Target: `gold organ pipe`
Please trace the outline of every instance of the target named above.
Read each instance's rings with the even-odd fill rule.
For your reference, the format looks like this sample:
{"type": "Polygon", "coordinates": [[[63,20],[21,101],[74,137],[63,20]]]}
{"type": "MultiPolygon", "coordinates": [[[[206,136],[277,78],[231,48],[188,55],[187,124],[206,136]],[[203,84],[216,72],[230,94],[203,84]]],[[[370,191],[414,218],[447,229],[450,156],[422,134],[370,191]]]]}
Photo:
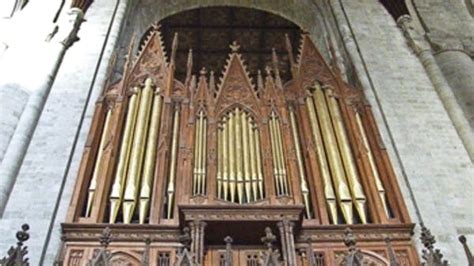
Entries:
{"type": "Polygon", "coordinates": [[[290,107],[290,121],[292,132],[293,138],[295,145],[297,160],[298,167],[300,175],[300,186],[303,196],[304,203],[305,207],[306,215],[307,219],[312,217],[310,207],[310,201],[309,197],[310,193],[307,183],[306,178],[301,150],[299,139],[299,135],[297,129],[295,114],[293,108],[290,107]]]}
{"type": "Polygon", "coordinates": [[[197,163],[195,166],[196,175],[195,194],[200,194],[201,180],[201,173],[202,153],[202,148],[203,150],[202,143],[202,122],[203,124],[202,116],[202,112],[201,110],[198,114],[198,121],[196,131],[197,129],[197,140],[196,138],[197,146],[197,155],[196,153],[197,159],[197,163]]]}
{"type": "Polygon", "coordinates": [[[94,200],[97,184],[98,175],[100,174],[100,170],[102,166],[103,155],[103,151],[106,145],[106,136],[108,133],[110,125],[110,118],[112,113],[112,109],[108,109],[105,116],[106,116],[103,129],[102,131],[101,138],[98,149],[96,160],[92,177],[88,190],[88,196],[86,208],[86,217],[89,217],[92,209],[92,204],[94,200]]]}
{"type": "Polygon", "coordinates": [[[258,185],[259,191],[259,199],[260,199],[264,197],[263,183],[262,164],[261,153],[259,134],[258,128],[253,130],[255,143],[256,148],[257,168],[258,185]]]}
{"type": "Polygon", "coordinates": [[[130,223],[136,206],[138,192],[138,188],[140,181],[140,176],[143,164],[143,159],[147,129],[149,124],[150,111],[151,107],[153,90],[152,87],[152,80],[148,78],[145,82],[145,86],[142,93],[138,113],[130,160],[130,166],[128,170],[125,190],[124,194],[123,211],[123,217],[124,223],[130,223]]]}
{"type": "Polygon", "coordinates": [[[336,199],[332,183],[327,159],[322,138],[321,133],[317,119],[315,109],[315,104],[312,96],[306,98],[306,105],[308,110],[312,132],[315,143],[316,154],[318,159],[321,174],[324,187],[324,193],[328,207],[330,216],[333,224],[338,224],[338,216],[336,203],[336,199]]]}
{"type": "Polygon", "coordinates": [[[274,114],[272,111],[271,117],[269,121],[270,141],[271,141],[272,155],[274,171],[275,181],[276,192],[277,196],[282,194],[281,189],[280,170],[278,156],[278,151],[276,143],[276,139],[274,127],[274,114]]]}
{"type": "Polygon", "coordinates": [[[175,188],[174,181],[175,183],[176,167],[178,144],[179,125],[180,117],[180,107],[177,102],[175,108],[173,122],[172,140],[171,151],[171,161],[169,173],[168,185],[167,189],[168,195],[167,214],[167,218],[170,219],[172,218],[173,204],[175,188]]]}
{"type": "Polygon", "coordinates": [[[194,150],[194,157],[193,176],[193,195],[196,195],[197,193],[196,189],[197,185],[198,174],[199,154],[199,118],[195,120],[195,131],[194,150]]]}
{"type": "Polygon", "coordinates": [[[146,146],[144,166],[141,187],[140,191],[139,214],[139,220],[140,224],[143,224],[148,214],[149,204],[151,193],[151,188],[153,181],[155,166],[157,144],[159,131],[161,123],[161,119],[162,97],[160,94],[160,88],[156,89],[153,101],[150,126],[147,139],[146,146]]]}
{"type": "Polygon", "coordinates": [[[342,118],[339,105],[335,97],[330,94],[334,91],[328,87],[325,91],[326,100],[328,104],[336,135],[337,142],[338,142],[345,171],[347,180],[349,184],[354,204],[359,215],[360,219],[363,224],[367,223],[366,210],[366,198],[359,180],[359,178],[352,154],[350,148],[342,118]]]}
{"type": "Polygon", "coordinates": [[[243,160],[242,151],[242,133],[240,121],[240,109],[236,107],[236,113],[234,117],[235,133],[234,138],[236,145],[236,156],[237,179],[237,186],[238,200],[241,205],[243,203],[244,195],[243,173],[242,164],[243,160]]]}
{"type": "Polygon", "coordinates": [[[223,160],[224,162],[223,156],[224,158],[223,151],[223,129],[219,127],[222,125],[219,125],[218,130],[217,151],[217,198],[222,199],[223,173],[223,160]]]}
{"type": "Polygon", "coordinates": [[[109,223],[115,223],[122,199],[130,157],[135,126],[138,113],[138,109],[141,93],[141,91],[138,87],[133,89],[136,91],[130,96],[128,109],[122,141],[118,164],[116,173],[112,187],[111,191],[110,200],[110,214],[109,223]]]}
{"type": "Polygon", "coordinates": [[[245,193],[246,197],[246,201],[249,202],[251,201],[251,184],[250,163],[249,138],[248,133],[248,124],[247,115],[245,112],[241,112],[240,122],[242,126],[243,150],[244,175],[245,193]]]}
{"type": "Polygon", "coordinates": [[[389,217],[388,206],[387,202],[386,201],[386,197],[385,190],[380,179],[372,152],[369,145],[365,130],[362,124],[362,122],[360,116],[358,112],[355,112],[356,121],[363,140],[364,148],[367,152],[368,157],[371,170],[374,177],[376,186],[386,215],[389,217]]]}
{"type": "Polygon", "coordinates": [[[247,116],[248,130],[249,141],[250,157],[250,165],[251,179],[253,196],[256,201],[259,197],[258,196],[258,187],[256,159],[255,145],[255,141],[253,131],[253,121],[252,121],[250,116],[247,116]]]}
{"type": "Polygon", "coordinates": [[[207,144],[207,120],[204,116],[204,114],[203,113],[202,132],[202,143],[201,147],[202,151],[202,155],[201,174],[201,194],[205,195],[206,178],[206,174],[207,144]]]}
{"type": "Polygon", "coordinates": [[[330,167],[337,197],[344,219],[349,224],[353,223],[352,199],[347,185],[345,175],[337,145],[328,110],[323,91],[319,85],[316,85],[312,96],[315,98],[316,108],[318,111],[318,115],[321,125],[322,134],[329,160],[330,167]]]}
{"type": "Polygon", "coordinates": [[[228,199],[228,195],[229,175],[229,167],[228,146],[228,134],[229,124],[226,117],[224,117],[223,120],[223,133],[222,131],[223,145],[222,149],[223,157],[222,155],[223,161],[223,199],[226,200],[228,199]]]}
{"type": "Polygon", "coordinates": [[[281,177],[283,186],[283,190],[285,195],[289,195],[289,190],[287,178],[286,167],[286,162],[284,154],[283,144],[283,140],[281,130],[280,120],[279,119],[275,119],[275,127],[277,135],[277,142],[280,156],[279,154],[281,169],[281,177]]]}
{"type": "Polygon", "coordinates": [[[228,136],[229,152],[229,182],[230,196],[230,200],[231,202],[235,202],[235,187],[236,189],[235,176],[236,172],[235,165],[235,138],[234,140],[235,133],[234,118],[234,114],[230,111],[229,118],[229,132],[228,136]]]}

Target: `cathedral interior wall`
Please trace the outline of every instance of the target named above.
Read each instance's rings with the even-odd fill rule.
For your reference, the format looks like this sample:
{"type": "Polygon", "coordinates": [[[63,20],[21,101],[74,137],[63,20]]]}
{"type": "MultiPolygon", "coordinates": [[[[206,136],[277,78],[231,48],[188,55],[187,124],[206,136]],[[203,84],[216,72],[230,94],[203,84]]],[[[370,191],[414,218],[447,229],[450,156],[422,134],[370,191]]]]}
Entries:
{"type": "MultiPolygon", "coordinates": [[[[180,11],[197,7],[223,4],[254,7],[281,15],[308,30],[325,56],[330,57],[325,45],[327,32],[324,27],[329,28],[348,79],[352,83],[360,82],[369,101],[372,105],[383,140],[390,154],[413,221],[418,223],[420,214],[426,224],[438,238],[440,248],[453,265],[461,265],[465,259],[457,239],[457,234],[466,234],[472,247],[474,210],[465,208],[470,205],[470,195],[463,191],[472,191],[474,170],[457,134],[420,62],[407,46],[404,38],[393,20],[377,0],[354,1],[350,0],[329,0],[317,7],[312,1],[293,1],[290,6],[286,0],[270,1],[259,1],[258,7],[251,1],[219,1],[215,0],[199,1],[142,1],[138,7],[126,0],[94,1],[86,16],[87,22],[83,24],[79,33],[82,39],[71,47],[66,56],[37,127],[3,217],[0,221],[0,234],[6,238],[0,244],[0,250],[5,250],[15,242],[13,234],[24,221],[31,225],[31,237],[28,241],[30,262],[36,266],[40,261],[47,265],[52,265],[60,244],[60,224],[65,218],[90,125],[95,102],[105,83],[108,63],[115,46],[119,62],[123,62],[123,58],[133,31],[140,37],[153,22],[180,11]],[[318,14],[322,13],[327,21],[324,25],[318,14]],[[413,204],[413,200],[417,201],[418,211],[413,204]]],[[[116,67],[115,74],[120,76],[120,67],[116,67]]]]}

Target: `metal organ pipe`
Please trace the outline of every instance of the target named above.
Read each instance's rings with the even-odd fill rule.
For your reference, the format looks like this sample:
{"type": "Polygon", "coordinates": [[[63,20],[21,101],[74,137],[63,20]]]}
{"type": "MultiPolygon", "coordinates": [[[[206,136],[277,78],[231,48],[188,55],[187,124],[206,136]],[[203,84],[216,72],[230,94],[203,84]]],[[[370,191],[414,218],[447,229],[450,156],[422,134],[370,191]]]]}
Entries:
{"type": "Polygon", "coordinates": [[[352,224],[353,220],[352,199],[346,182],[346,178],[337,144],[335,137],[335,133],[330,119],[329,112],[324,93],[318,83],[314,88],[313,96],[315,100],[315,107],[318,111],[317,115],[321,124],[321,129],[324,142],[329,161],[329,164],[331,171],[338,203],[345,220],[348,224],[352,224]]]}
{"type": "Polygon", "coordinates": [[[125,127],[123,135],[119,157],[119,161],[113,183],[110,198],[110,212],[109,223],[115,223],[120,206],[122,203],[124,188],[129,164],[133,138],[137,116],[141,93],[141,89],[135,86],[134,91],[129,100],[128,110],[125,123],[125,127]]]}
{"type": "Polygon", "coordinates": [[[140,183],[141,172],[143,165],[143,161],[146,137],[148,129],[152,99],[153,90],[152,87],[152,80],[148,78],[145,82],[145,86],[142,93],[138,113],[130,160],[130,166],[128,170],[125,190],[124,194],[123,211],[123,219],[124,223],[130,223],[133,217],[134,212],[137,200],[138,191],[138,187],[140,183]]]}
{"type": "Polygon", "coordinates": [[[311,219],[312,215],[312,212],[310,204],[310,192],[307,183],[304,166],[303,161],[299,139],[294,109],[291,106],[289,111],[290,115],[290,121],[292,132],[296,153],[298,168],[300,175],[300,186],[303,196],[304,203],[305,207],[306,217],[311,219]]]}
{"type": "Polygon", "coordinates": [[[173,116],[172,140],[171,149],[171,158],[169,170],[169,175],[167,189],[167,205],[166,218],[169,219],[173,218],[174,200],[175,186],[176,166],[178,147],[179,124],[180,120],[180,108],[179,103],[176,103],[173,116]]]}
{"type": "Polygon", "coordinates": [[[324,92],[334,127],[339,148],[347,179],[352,196],[353,202],[358,213],[361,221],[363,224],[367,223],[366,212],[366,197],[360,183],[359,178],[347,137],[344,125],[341,116],[339,104],[333,94],[333,90],[330,88],[326,88],[324,92]]]}
{"type": "Polygon", "coordinates": [[[158,136],[161,123],[162,95],[161,97],[160,92],[160,88],[157,88],[154,93],[153,102],[151,113],[151,117],[150,126],[147,139],[146,146],[143,174],[141,182],[141,186],[139,198],[139,223],[142,224],[144,223],[149,211],[149,204],[151,196],[151,187],[153,183],[154,174],[155,166],[155,161],[157,146],[158,136]]]}
{"type": "Polygon", "coordinates": [[[318,160],[319,166],[324,188],[324,194],[328,208],[332,223],[337,225],[338,221],[338,218],[336,198],[333,187],[330,174],[328,163],[324,149],[323,139],[322,138],[319,124],[316,116],[315,105],[314,101],[313,96],[308,96],[306,99],[306,106],[308,110],[310,121],[311,129],[315,145],[316,153],[318,160]]]}
{"type": "Polygon", "coordinates": [[[86,212],[85,217],[89,217],[93,206],[92,205],[94,199],[97,186],[97,180],[100,173],[100,169],[102,168],[103,152],[107,143],[106,142],[106,136],[108,132],[110,124],[110,118],[113,110],[109,108],[106,113],[105,121],[101,136],[101,139],[99,145],[95,164],[93,173],[92,178],[89,185],[88,192],[88,196],[86,208],[86,212]]]}

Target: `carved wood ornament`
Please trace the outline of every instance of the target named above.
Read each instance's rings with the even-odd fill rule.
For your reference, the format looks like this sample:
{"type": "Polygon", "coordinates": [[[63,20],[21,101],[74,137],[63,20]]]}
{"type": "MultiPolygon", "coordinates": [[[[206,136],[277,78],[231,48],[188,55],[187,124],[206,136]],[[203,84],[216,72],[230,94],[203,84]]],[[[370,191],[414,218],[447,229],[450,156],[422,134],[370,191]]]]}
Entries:
{"type": "MultiPolygon", "coordinates": [[[[176,52],[178,36],[174,38],[170,59],[166,57],[158,26],[153,26],[136,56],[132,56],[133,42],[129,51],[123,77],[118,83],[109,85],[98,100],[69,211],[67,221],[63,226],[66,246],[66,261],[79,261],[78,252],[85,261],[98,246],[93,240],[105,223],[116,233],[116,241],[108,248],[121,256],[115,260],[126,263],[128,251],[134,259],[145,251],[143,239],[150,239],[147,258],[151,265],[171,265],[176,258],[180,227],[208,222],[192,235],[192,251],[200,264],[210,265],[214,252],[207,244],[226,222],[238,222],[253,226],[262,223],[279,228],[284,265],[310,265],[304,256],[297,256],[296,250],[306,246],[309,238],[318,257],[312,260],[331,265],[345,249],[342,240],[344,228],[349,224],[360,237],[359,246],[379,259],[389,261],[384,239],[389,234],[396,254],[403,254],[412,265],[418,264],[410,239],[411,225],[387,152],[382,144],[371,110],[361,91],[344,82],[338,72],[329,67],[307,34],[302,35],[298,60],[294,62],[289,40],[287,40],[292,76],[291,80],[283,83],[279,73],[277,54],[273,52],[272,65],[258,74],[256,85],[251,79],[236,43],[230,45],[231,50],[221,78],[217,83],[213,72],[201,71],[198,78],[192,74],[192,52],[189,53],[186,80],[182,82],[174,78],[176,52]],[[157,264],[161,257],[167,264],[157,264]]],[[[230,230],[238,235],[241,225],[230,230]]]]}

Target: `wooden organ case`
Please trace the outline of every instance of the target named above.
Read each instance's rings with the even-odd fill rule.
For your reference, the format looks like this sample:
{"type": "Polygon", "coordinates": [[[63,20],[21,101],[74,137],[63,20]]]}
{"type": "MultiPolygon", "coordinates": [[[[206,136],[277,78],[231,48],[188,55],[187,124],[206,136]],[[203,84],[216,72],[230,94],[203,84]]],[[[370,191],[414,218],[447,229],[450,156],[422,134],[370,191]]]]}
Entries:
{"type": "Polygon", "coordinates": [[[400,265],[418,265],[418,259],[411,240],[412,227],[388,155],[377,129],[370,107],[360,90],[345,83],[338,72],[327,65],[308,35],[302,34],[298,59],[293,56],[289,38],[287,42],[292,79],[284,84],[279,74],[277,54],[273,54],[272,65],[257,75],[255,83],[250,79],[236,43],[231,44],[228,59],[220,81],[204,69],[195,77],[191,72],[193,61],[190,51],[185,81],[175,79],[175,53],[178,37],[174,38],[169,61],[166,57],[158,26],[147,34],[136,58],[129,53],[121,81],[106,88],[97,103],[78,176],[66,223],[62,224],[64,245],[60,252],[65,265],[84,265],[99,247],[98,236],[106,226],[110,227],[113,240],[109,247],[114,265],[140,265],[146,250],[149,265],[175,265],[181,230],[190,227],[191,249],[200,265],[224,265],[220,260],[225,247],[224,238],[230,235],[234,240],[233,265],[259,265],[258,255],[264,247],[260,241],[266,226],[274,230],[284,265],[310,265],[306,253],[309,241],[314,252],[317,265],[339,265],[346,251],[342,238],[346,227],[352,228],[368,265],[388,265],[388,251],[383,238],[390,236],[400,265]]]}

